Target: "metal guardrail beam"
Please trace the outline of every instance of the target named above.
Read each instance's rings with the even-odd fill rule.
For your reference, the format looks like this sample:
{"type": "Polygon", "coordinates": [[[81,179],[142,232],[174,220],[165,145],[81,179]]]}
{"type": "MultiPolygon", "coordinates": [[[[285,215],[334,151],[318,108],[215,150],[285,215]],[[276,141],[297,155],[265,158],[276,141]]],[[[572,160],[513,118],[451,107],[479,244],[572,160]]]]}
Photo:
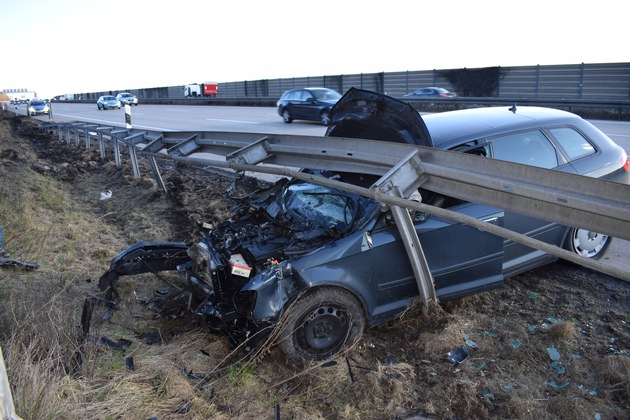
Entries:
{"type": "MultiPolygon", "coordinates": [[[[386,205],[410,208],[469,225],[599,271],[630,281],[630,274],[512,231],[452,211],[405,199],[409,192],[420,187],[464,200],[483,204],[566,225],[588,229],[616,237],[630,240],[630,186],[587,177],[460,153],[397,143],[360,139],[247,133],[195,132],[165,132],[146,135],[152,140],[145,144],[136,143],[135,147],[142,149],[139,154],[151,159],[168,159],[198,166],[208,166],[289,176],[336,187],[371,197],[386,205]],[[397,166],[401,166],[393,185],[399,190],[392,195],[378,186],[369,189],[313,176],[289,168],[305,168],[363,173],[384,176],[397,166]],[[227,156],[227,161],[209,157],[205,154],[227,156]]],[[[113,142],[125,141],[111,131],[113,142]]],[[[160,176],[155,162],[151,169],[160,176]]],[[[417,276],[420,289],[425,281],[417,276]]]]}
{"type": "MultiPolygon", "coordinates": [[[[165,159],[184,157],[196,165],[218,166],[215,158],[203,158],[205,154],[227,156],[232,163],[255,165],[261,162],[280,166],[363,173],[382,176],[411,153],[416,153],[415,164],[419,185],[426,189],[468,201],[484,204],[553,222],[588,229],[630,241],[630,185],[461,153],[398,143],[350,138],[223,132],[144,132],[144,139],[153,139],[144,144],[139,141],[140,135],[134,142],[141,155],[165,159]]],[[[122,143],[129,135],[129,130],[111,130],[110,135],[122,143]]]]}

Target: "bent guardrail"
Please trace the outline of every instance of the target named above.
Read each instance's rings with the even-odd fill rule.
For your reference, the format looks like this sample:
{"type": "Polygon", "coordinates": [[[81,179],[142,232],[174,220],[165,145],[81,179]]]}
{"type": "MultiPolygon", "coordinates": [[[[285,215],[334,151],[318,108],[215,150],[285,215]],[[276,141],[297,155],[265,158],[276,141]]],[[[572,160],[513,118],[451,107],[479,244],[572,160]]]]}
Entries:
{"type": "Polygon", "coordinates": [[[112,143],[116,165],[121,166],[120,147],[127,146],[135,177],[139,175],[138,156],[146,157],[160,188],[166,189],[161,177],[157,161],[164,159],[200,166],[207,166],[295,177],[351,191],[374,198],[384,205],[410,208],[469,225],[630,282],[630,273],[578,256],[559,248],[501,227],[466,217],[459,213],[406,199],[411,191],[420,187],[465,200],[487,205],[562,224],[571,219],[571,225],[630,240],[630,185],[459,153],[403,144],[360,139],[230,132],[156,132],[75,122],[41,125],[41,129],[57,131],[60,142],[74,142],[78,148],[82,135],[87,149],[93,139],[98,139],[101,157],[105,159],[105,144],[112,143]],[[381,181],[368,189],[324,179],[316,179],[292,168],[308,168],[372,174],[382,176],[381,181]],[[207,157],[208,152],[216,157],[207,157]]]}

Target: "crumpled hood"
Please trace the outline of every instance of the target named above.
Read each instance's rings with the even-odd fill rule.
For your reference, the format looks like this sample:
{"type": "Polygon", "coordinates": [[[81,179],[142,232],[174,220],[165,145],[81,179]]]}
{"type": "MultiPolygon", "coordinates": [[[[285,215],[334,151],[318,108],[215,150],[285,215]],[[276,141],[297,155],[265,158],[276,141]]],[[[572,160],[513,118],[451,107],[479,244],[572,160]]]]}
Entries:
{"type": "Polygon", "coordinates": [[[419,113],[409,104],[388,96],[375,92],[351,88],[339,100],[331,110],[332,121],[326,132],[325,136],[359,138],[406,143],[420,146],[433,147],[433,143],[427,128],[419,113]]]}

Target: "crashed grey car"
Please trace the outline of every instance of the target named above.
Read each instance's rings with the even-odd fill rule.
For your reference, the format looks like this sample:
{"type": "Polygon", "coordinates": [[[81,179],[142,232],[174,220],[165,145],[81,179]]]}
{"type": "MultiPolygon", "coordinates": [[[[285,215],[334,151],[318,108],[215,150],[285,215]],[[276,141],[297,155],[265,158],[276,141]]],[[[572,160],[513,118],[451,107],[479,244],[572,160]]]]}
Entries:
{"type": "MultiPolygon", "coordinates": [[[[299,365],[328,358],[358,341],[364,328],[397,318],[418,297],[418,287],[402,239],[390,213],[372,198],[298,179],[282,179],[266,190],[251,195],[238,206],[230,219],[211,226],[200,224],[191,243],[169,242],[140,242],[121,252],[111,263],[109,270],[100,278],[99,287],[113,307],[118,297],[117,287],[120,277],[148,272],[176,271],[181,281],[179,289],[156,296],[154,306],[164,315],[177,315],[189,310],[200,323],[227,336],[233,344],[247,341],[250,348],[259,347],[272,332],[289,360],[299,365]]],[[[477,112],[472,119],[456,112],[425,121],[409,104],[372,92],[351,89],[333,108],[333,121],[327,132],[328,136],[380,139],[455,150],[500,159],[512,152],[501,142],[520,139],[517,133],[529,133],[529,138],[550,141],[557,169],[594,174],[601,177],[628,176],[626,153],[578,116],[553,110],[534,109],[510,110],[503,108],[477,112]],[[567,139],[566,128],[581,134],[578,146],[567,139]],[[606,164],[590,165],[581,161],[590,157],[601,157],[606,164]]],[[[440,302],[499,287],[505,278],[554,261],[555,257],[469,226],[422,213],[411,215],[430,268],[440,302]]],[[[491,223],[498,224],[592,258],[600,258],[610,238],[598,234],[535,219],[421,190],[422,202],[446,208],[491,223]]],[[[358,174],[305,170],[316,175],[365,186],[376,179],[358,174]]],[[[547,155],[540,163],[554,165],[547,155]]]]}

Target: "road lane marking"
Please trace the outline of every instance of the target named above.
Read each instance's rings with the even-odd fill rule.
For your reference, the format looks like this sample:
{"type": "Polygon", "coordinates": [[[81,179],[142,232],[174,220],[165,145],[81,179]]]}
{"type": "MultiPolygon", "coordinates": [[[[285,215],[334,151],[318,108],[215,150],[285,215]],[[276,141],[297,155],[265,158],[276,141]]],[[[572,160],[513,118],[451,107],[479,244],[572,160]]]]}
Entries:
{"type": "Polygon", "coordinates": [[[253,124],[260,124],[260,122],[246,121],[236,120],[216,119],[210,118],[206,118],[207,121],[212,121],[223,122],[234,123],[253,124]]]}

